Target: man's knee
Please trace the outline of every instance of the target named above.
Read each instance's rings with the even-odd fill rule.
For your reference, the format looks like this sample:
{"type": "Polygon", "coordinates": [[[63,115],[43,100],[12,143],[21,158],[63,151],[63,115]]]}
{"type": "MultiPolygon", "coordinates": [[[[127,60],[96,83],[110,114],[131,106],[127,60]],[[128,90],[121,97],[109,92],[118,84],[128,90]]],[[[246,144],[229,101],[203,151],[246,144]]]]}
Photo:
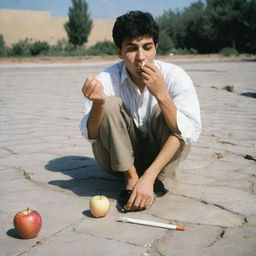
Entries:
{"type": "Polygon", "coordinates": [[[105,98],[107,99],[106,100],[104,108],[105,115],[110,115],[114,113],[120,112],[120,111],[122,104],[122,99],[118,97],[114,96],[109,96],[105,98]]]}

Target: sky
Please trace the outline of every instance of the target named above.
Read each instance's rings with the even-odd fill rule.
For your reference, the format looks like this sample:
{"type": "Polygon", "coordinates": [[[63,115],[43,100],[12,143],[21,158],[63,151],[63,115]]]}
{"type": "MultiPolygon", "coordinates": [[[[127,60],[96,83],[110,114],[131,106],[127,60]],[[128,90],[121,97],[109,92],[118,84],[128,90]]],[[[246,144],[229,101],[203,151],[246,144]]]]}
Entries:
{"type": "MultiPolygon", "coordinates": [[[[88,5],[88,9],[91,18],[96,19],[114,19],[119,16],[131,10],[138,10],[150,12],[155,18],[163,14],[164,10],[181,10],[186,7],[190,6],[190,4],[194,2],[198,2],[198,0],[87,0],[88,5]]],[[[50,11],[53,17],[68,17],[68,8],[72,5],[70,0],[0,0],[0,9],[10,9],[33,10],[50,11]]]]}

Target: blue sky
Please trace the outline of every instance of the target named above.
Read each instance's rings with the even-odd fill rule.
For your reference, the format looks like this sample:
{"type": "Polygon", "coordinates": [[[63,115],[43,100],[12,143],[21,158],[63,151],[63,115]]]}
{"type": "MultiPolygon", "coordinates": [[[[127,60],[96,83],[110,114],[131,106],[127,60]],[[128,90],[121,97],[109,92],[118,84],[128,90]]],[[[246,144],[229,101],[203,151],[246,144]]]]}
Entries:
{"type": "MultiPolygon", "coordinates": [[[[91,18],[106,19],[114,19],[120,15],[130,10],[138,10],[147,11],[153,14],[154,17],[156,17],[163,14],[164,10],[174,10],[178,9],[181,10],[185,7],[187,7],[194,2],[198,2],[198,0],[87,0],[89,11],[91,18]]],[[[68,9],[71,5],[71,0],[0,0],[0,8],[9,9],[37,10],[51,11],[53,17],[67,17],[68,9]]]]}

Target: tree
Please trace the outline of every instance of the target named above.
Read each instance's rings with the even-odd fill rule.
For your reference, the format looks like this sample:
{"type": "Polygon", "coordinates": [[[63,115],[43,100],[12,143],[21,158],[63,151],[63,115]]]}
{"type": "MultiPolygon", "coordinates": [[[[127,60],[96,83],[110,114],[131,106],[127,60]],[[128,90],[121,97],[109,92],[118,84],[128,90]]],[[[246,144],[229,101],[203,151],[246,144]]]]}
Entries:
{"type": "Polygon", "coordinates": [[[88,37],[90,33],[92,26],[92,19],[91,21],[90,16],[88,13],[88,5],[86,1],[84,0],[72,0],[72,7],[69,8],[69,12],[68,13],[69,17],[69,21],[64,25],[66,32],[67,32],[69,41],[76,47],[82,45],[88,41],[88,37]]]}
{"type": "Polygon", "coordinates": [[[251,0],[250,2],[249,0],[248,6],[246,10],[246,16],[245,14],[246,22],[246,28],[244,32],[243,33],[244,36],[245,52],[254,53],[255,55],[256,51],[256,14],[255,16],[256,10],[256,0],[251,0]]]}
{"type": "Polygon", "coordinates": [[[166,54],[171,53],[171,52],[174,47],[174,45],[171,39],[171,38],[166,31],[162,30],[161,29],[159,36],[158,49],[157,47],[158,54],[166,54]]]}
{"type": "Polygon", "coordinates": [[[211,51],[211,46],[212,30],[207,13],[206,12],[205,5],[201,1],[192,4],[182,12],[182,16],[184,27],[183,44],[183,48],[191,49],[195,49],[201,53],[206,53],[211,51]]]}
{"type": "Polygon", "coordinates": [[[165,36],[169,37],[173,43],[175,48],[188,49],[195,49],[200,53],[215,53],[220,51],[224,48],[232,48],[234,51],[252,53],[256,53],[256,0],[205,0],[204,2],[200,1],[192,4],[182,11],[165,11],[163,15],[158,19],[160,30],[166,32],[165,36]]]}
{"type": "Polygon", "coordinates": [[[249,1],[245,0],[232,0],[228,1],[220,0],[207,0],[207,13],[211,24],[214,29],[214,33],[216,37],[214,41],[215,49],[213,49],[217,51],[225,47],[232,47],[240,51],[240,52],[245,50],[244,43],[245,43],[244,38],[244,33],[247,27],[246,22],[247,17],[246,12],[248,5],[249,1]]]}

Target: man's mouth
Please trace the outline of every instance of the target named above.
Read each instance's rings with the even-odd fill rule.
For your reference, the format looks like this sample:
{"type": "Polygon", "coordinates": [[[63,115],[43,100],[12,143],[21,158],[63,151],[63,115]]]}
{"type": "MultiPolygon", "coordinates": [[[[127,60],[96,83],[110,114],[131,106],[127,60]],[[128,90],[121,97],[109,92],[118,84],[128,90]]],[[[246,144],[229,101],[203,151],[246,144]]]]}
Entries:
{"type": "Polygon", "coordinates": [[[145,64],[145,62],[139,62],[136,66],[137,70],[140,72],[142,72],[144,68],[145,64]]]}

